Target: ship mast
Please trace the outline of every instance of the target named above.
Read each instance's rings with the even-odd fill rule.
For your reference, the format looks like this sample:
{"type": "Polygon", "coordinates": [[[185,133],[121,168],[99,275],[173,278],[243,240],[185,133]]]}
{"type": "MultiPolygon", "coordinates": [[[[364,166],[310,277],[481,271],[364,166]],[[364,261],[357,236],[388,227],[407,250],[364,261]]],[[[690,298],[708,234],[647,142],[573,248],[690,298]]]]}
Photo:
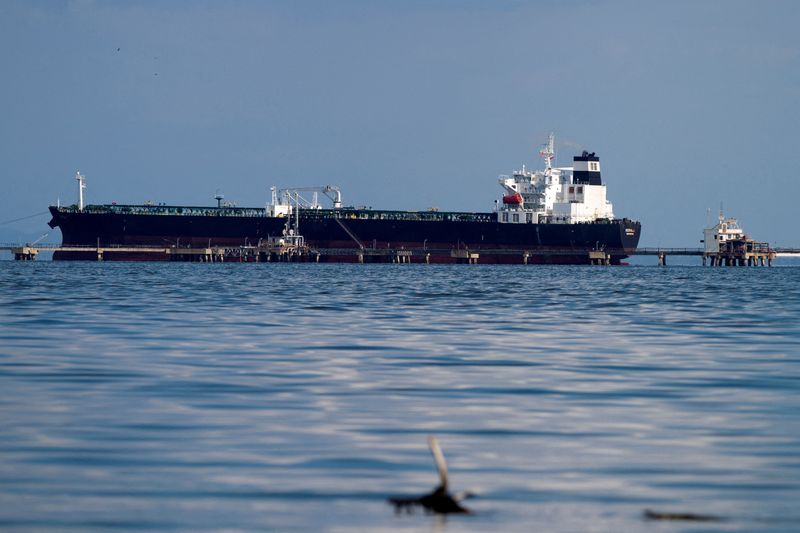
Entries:
{"type": "Polygon", "coordinates": [[[78,206],[80,211],[83,211],[84,205],[84,197],[83,192],[86,187],[85,182],[85,177],[78,171],[75,178],[79,184],[79,202],[78,206]]]}
{"type": "Polygon", "coordinates": [[[552,168],[552,164],[555,152],[554,151],[554,134],[550,133],[547,144],[542,145],[539,154],[544,159],[546,172],[549,173],[548,171],[552,168]]]}

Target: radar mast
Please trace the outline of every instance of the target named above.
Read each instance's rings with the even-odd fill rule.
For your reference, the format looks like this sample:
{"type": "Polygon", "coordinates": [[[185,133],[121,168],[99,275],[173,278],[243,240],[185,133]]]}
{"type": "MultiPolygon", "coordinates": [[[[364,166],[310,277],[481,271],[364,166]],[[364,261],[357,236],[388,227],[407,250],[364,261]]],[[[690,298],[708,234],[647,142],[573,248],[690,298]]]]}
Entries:
{"type": "Polygon", "coordinates": [[[545,168],[547,172],[552,168],[552,164],[555,153],[554,150],[554,134],[550,133],[547,144],[543,144],[539,152],[540,156],[544,159],[545,163],[545,168]]]}

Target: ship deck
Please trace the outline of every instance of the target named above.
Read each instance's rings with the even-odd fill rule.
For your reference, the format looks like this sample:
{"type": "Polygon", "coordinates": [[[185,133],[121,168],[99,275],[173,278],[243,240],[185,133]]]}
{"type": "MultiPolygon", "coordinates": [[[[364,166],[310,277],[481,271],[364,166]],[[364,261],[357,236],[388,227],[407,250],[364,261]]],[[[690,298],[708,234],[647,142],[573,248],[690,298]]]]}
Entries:
{"type": "MultiPolygon", "coordinates": [[[[470,212],[425,210],[421,211],[379,210],[367,208],[312,209],[300,207],[299,214],[301,220],[329,220],[333,219],[350,220],[384,220],[446,222],[497,222],[496,212],[470,212]]],[[[57,212],[67,214],[103,214],[126,215],[167,216],[234,217],[247,218],[265,218],[269,216],[266,208],[243,207],[229,207],[142,205],[103,204],[103,205],[86,205],[82,211],[76,206],[52,206],[57,212]]],[[[592,222],[578,222],[575,224],[595,224],[614,223],[614,219],[599,219],[592,222]]]]}

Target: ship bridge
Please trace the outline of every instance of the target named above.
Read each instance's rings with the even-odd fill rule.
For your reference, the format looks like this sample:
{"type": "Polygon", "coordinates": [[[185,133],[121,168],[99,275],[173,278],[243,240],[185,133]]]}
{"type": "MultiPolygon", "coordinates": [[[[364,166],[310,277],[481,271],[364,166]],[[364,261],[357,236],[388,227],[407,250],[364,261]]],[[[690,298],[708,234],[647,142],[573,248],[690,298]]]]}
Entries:
{"type": "Polygon", "coordinates": [[[554,149],[554,136],[552,133],[539,153],[545,163],[544,170],[528,171],[524,166],[509,176],[501,176],[499,182],[506,192],[498,209],[498,221],[502,223],[579,223],[614,218],[612,205],[606,198],[606,187],[602,183],[599,158],[596,154],[585,151],[580,155],[573,158],[573,167],[553,167],[554,149]]]}

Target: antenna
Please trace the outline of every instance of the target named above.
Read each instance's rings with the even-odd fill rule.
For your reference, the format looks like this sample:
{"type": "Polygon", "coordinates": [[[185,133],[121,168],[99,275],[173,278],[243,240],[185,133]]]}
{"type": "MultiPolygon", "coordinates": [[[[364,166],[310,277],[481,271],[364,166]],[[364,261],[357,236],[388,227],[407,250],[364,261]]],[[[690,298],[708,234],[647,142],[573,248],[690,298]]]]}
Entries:
{"type": "Polygon", "coordinates": [[[84,199],[83,192],[86,187],[85,182],[85,177],[78,171],[75,178],[79,183],[79,210],[83,212],[84,206],[84,199]]]}
{"type": "Polygon", "coordinates": [[[548,138],[548,142],[541,147],[539,154],[543,158],[545,162],[545,166],[547,170],[551,169],[554,155],[554,133],[550,133],[548,138]]]}
{"type": "Polygon", "coordinates": [[[299,217],[300,199],[300,195],[298,191],[296,194],[295,217],[295,234],[299,235],[299,217]]]}

